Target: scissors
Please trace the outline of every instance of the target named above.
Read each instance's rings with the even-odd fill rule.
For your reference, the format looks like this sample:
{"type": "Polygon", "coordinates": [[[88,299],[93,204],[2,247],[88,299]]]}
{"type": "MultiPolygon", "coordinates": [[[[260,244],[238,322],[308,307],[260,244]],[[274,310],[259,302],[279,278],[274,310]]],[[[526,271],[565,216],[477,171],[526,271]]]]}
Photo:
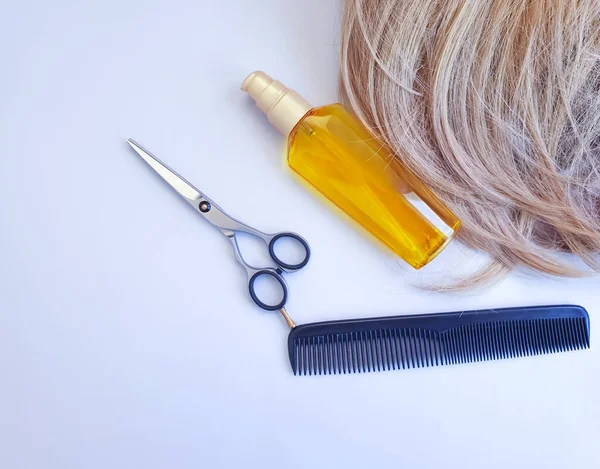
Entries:
{"type": "Polygon", "coordinates": [[[290,328],[296,327],[284,308],[288,297],[288,288],[282,274],[296,271],[302,268],[308,263],[310,256],[310,247],[306,240],[296,233],[288,232],[283,232],[272,234],[266,234],[231,217],[212,200],[197,189],[190,183],[133,140],[129,138],[128,143],[149,166],[155,171],[201,215],[231,241],[236,259],[244,268],[247,274],[249,294],[256,305],[265,310],[270,311],[279,310],[284,317],[290,328]],[[259,238],[266,244],[270,256],[277,267],[264,267],[260,268],[252,266],[244,260],[239,247],[236,236],[239,231],[259,238]],[[274,278],[280,286],[280,301],[275,304],[270,304],[261,300],[255,288],[255,283],[262,276],[268,276],[274,278]],[[275,249],[276,243],[286,238],[298,243],[304,251],[302,259],[296,263],[288,263],[277,256],[275,249]]]}

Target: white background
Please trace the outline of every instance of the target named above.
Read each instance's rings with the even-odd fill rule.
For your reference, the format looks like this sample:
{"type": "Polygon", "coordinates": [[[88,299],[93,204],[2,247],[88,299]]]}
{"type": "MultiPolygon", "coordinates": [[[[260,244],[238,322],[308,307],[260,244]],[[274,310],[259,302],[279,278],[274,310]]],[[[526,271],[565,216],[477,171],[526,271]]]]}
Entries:
{"type": "Polygon", "coordinates": [[[337,101],[340,3],[320,0],[203,1],[6,1],[0,9],[0,417],[0,468],[229,468],[252,467],[563,468],[600,468],[600,378],[599,279],[561,280],[520,273],[482,291],[453,294],[430,293],[414,285],[448,277],[479,259],[456,242],[422,273],[410,270],[297,182],[284,163],[284,142],[238,87],[247,73],[260,68],[291,86],[316,105],[337,101]],[[234,261],[229,243],[176,196],[124,143],[132,136],[187,177],[233,215],[265,231],[294,230],[304,235],[312,245],[313,257],[306,269],[287,277],[291,293],[288,310],[298,323],[357,317],[571,302],[587,307],[592,321],[591,350],[513,360],[378,374],[306,378],[293,377],[286,353],[287,330],[280,316],[259,311],[248,298],[243,270],[234,261]]]}

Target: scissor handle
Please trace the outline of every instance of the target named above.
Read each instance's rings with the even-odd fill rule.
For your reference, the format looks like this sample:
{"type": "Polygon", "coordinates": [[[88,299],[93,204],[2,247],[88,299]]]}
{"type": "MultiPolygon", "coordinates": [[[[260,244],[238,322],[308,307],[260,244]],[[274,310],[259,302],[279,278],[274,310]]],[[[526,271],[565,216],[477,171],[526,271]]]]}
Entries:
{"type": "Polygon", "coordinates": [[[268,269],[264,269],[258,271],[251,276],[248,284],[249,294],[256,305],[265,310],[270,311],[277,311],[284,307],[285,303],[287,302],[288,292],[287,286],[282,276],[277,271],[268,269]],[[264,302],[260,299],[255,290],[255,281],[263,275],[269,276],[275,279],[279,284],[281,288],[281,300],[276,304],[271,305],[264,302]]]}
{"type": "Polygon", "coordinates": [[[295,271],[305,267],[310,258],[310,248],[308,242],[298,234],[291,232],[282,232],[273,236],[268,243],[269,254],[273,260],[278,266],[287,271],[295,271]],[[293,264],[287,263],[277,256],[275,249],[276,242],[286,238],[293,239],[294,241],[299,243],[304,249],[304,257],[300,262],[293,264]]]}

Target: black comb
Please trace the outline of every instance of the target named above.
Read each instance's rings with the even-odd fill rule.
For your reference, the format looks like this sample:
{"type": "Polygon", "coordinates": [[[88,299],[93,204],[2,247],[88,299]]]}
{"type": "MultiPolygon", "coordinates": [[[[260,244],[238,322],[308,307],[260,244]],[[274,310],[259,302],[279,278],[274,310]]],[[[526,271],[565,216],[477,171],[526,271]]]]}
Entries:
{"type": "Polygon", "coordinates": [[[460,312],[321,322],[297,326],[289,333],[288,344],[289,357],[294,374],[304,375],[352,373],[435,366],[526,356],[589,348],[590,342],[589,315],[582,306],[561,305],[480,310],[460,312]]]}

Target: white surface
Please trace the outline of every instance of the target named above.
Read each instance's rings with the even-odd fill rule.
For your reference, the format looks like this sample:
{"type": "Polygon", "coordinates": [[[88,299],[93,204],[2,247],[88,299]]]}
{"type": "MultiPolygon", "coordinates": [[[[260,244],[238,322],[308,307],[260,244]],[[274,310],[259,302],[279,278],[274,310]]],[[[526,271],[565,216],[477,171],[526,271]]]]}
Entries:
{"type": "Polygon", "coordinates": [[[260,67],[296,89],[315,105],[336,101],[339,3],[320,0],[196,1],[6,2],[0,15],[0,151],[0,374],[0,468],[230,468],[255,467],[560,468],[599,468],[600,414],[599,279],[558,280],[516,275],[485,291],[448,295],[425,292],[410,286],[434,270],[448,275],[471,258],[457,243],[421,274],[413,273],[297,183],[283,163],[283,142],[238,88],[246,74],[260,67]],[[587,307],[592,320],[592,350],[489,363],[341,377],[298,378],[291,375],[286,354],[287,331],[280,316],[259,311],[248,298],[243,271],[234,261],[229,243],[198,217],[124,143],[128,136],[136,139],[183,174],[236,217],[266,231],[293,230],[303,234],[312,244],[313,256],[308,268],[287,277],[292,295],[287,309],[297,322],[530,304],[577,303],[587,307]]]}

